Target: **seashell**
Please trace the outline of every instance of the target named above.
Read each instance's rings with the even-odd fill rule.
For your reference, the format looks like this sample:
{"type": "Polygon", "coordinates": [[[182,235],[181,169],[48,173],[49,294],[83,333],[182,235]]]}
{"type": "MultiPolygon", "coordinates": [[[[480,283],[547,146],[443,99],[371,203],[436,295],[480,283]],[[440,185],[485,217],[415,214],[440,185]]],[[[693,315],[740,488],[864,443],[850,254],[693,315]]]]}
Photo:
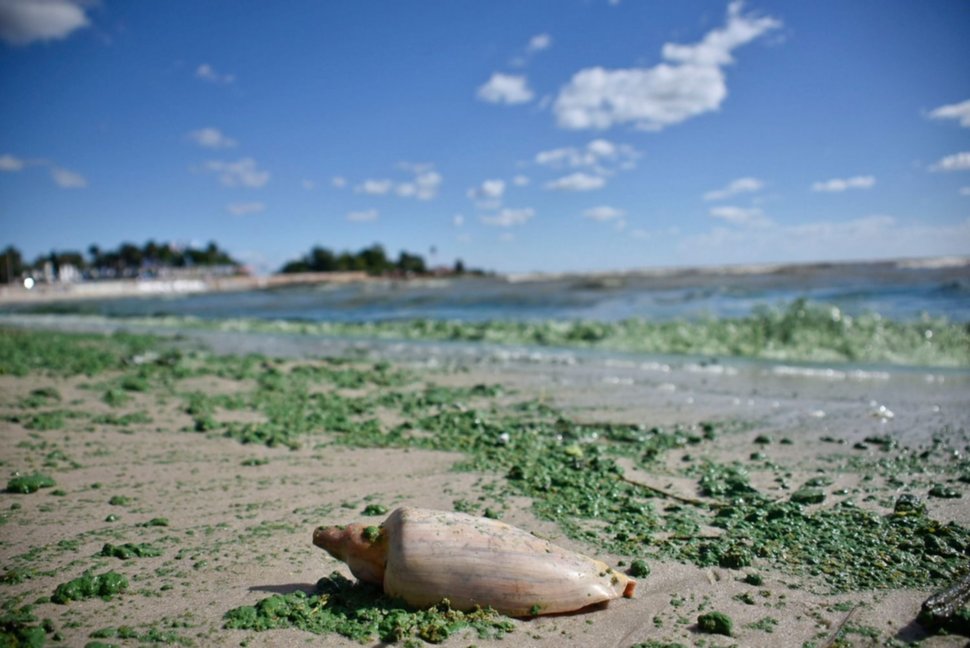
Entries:
{"type": "Polygon", "coordinates": [[[388,595],[398,597],[414,607],[428,607],[446,598],[455,609],[470,610],[477,606],[490,607],[510,616],[528,616],[569,612],[624,596],[632,597],[637,581],[613,570],[605,563],[561,547],[500,521],[458,513],[403,507],[393,511],[379,528],[360,524],[316,528],[313,543],[346,563],[359,580],[381,585],[388,595]]]}

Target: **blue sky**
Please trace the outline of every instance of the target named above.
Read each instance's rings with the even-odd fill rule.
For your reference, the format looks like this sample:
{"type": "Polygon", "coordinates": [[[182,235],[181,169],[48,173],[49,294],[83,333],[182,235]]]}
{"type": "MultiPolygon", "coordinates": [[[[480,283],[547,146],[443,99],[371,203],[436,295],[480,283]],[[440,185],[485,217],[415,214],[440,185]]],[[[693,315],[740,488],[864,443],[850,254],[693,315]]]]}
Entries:
{"type": "Polygon", "coordinates": [[[263,272],[316,246],[354,250],[379,241],[393,254],[404,248],[448,264],[460,257],[469,265],[511,272],[622,269],[640,267],[970,254],[970,2],[902,0],[726,3],[696,0],[454,0],[241,1],[0,0],[0,245],[15,244],[29,258],[48,251],[154,240],[198,244],[212,240],[263,272]]]}

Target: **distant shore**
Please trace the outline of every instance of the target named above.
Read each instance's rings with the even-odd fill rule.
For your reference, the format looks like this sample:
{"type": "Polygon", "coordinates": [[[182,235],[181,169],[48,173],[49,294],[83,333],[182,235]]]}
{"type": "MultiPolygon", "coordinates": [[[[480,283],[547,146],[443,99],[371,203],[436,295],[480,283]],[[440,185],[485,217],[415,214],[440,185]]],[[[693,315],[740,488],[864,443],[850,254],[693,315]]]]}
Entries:
{"type": "Polygon", "coordinates": [[[367,280],[368,276],[362,272],[313,272],[258,276],[210,277],[167,279],[126,279],[38,284],[29,290],[21,286],[0,286],[0,304],[39,303],[67,300],[103,299],[147,296],[182,295],[197,293],[243,291],[276,288],[286,286],[327,283],[342,284],[367,280]]]}
{"type": "MultiPolygon", "coordinates": [[[[416,275],[412,278],[397,276],[375,276],[362,272],[307,272],[254,276],[198,276],[174,278],[130,279],[40,283],[29,290],[20,285],[0,286],[0,306],[5,305],[138,297],[150,297],[258,290],[300,285],[337,284],[453,278],[457,275],[416,275]]],[[[572,287],[599,288],[614,288],[628,282],[659,282],[665,285],[675,285],[681,280],[695,281],[699,277],[710,277],[712,281],[732,277],[760,276],[799,277],[840,274],[847,276],[861,272],[911,270],[950,270],[962,277],[964,273],[970,273],[970,256],[948,256],[944,257],[887,259],[881,260],[743,264],[708,266],[677,266],[584,272],[578,271],[563,272],[497,273],[488,276],[513,284],[568,282],[572,287]]]]}

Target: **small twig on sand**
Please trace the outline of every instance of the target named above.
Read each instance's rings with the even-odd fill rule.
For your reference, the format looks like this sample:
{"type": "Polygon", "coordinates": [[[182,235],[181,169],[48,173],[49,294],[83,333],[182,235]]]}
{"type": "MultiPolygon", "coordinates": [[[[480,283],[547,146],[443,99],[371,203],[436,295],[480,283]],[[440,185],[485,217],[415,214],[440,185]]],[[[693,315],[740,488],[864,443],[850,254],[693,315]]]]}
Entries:
{"type": "Polygon", "coordinates": [[[722,508],[728,505],[718,501],[706,501],[677,494],[658,487],[623,476],[619,478],[629,484],[643,488],[667,498],[696,506],[715,508],[722,508]]]}
{"type": "Polygon", "coordinates": [[[836,628],[827,641],[820,648],[832,648],[839,637],[840,634],[856,611],[862,606],[858,604],[850,610],[840,624],[836,628]]]}

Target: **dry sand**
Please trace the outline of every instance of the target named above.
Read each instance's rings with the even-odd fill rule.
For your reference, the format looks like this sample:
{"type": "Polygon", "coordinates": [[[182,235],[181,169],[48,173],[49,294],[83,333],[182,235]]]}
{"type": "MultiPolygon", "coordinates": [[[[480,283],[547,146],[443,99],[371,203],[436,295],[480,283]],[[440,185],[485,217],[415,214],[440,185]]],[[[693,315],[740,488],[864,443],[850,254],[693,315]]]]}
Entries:
{"type": "MultiPolygon", "coordinates": [[[[104,404],[88,378],[55,379],[34,374],[25,378],[0,376],[0,452],[6,472],[39,470],[55,476],[62,497],[45,490],[31,495],[0,494],[0,507],[8,518],[0,528],[0,563],[9,567],[13,558],[34,550],[47,571],[17,585],[0,585],[4,599],[22,596],[28,603],[88,569],[121,571],[131,580],[131,591],[108,602],[96,599],[64,605],[38,604],[36,616],[51,619],[68,646],[84,646],[93,630],[122,625],[171,631],[198,646],[359,646],[337,635],[318,636],[295,630],[256,632],[221,629],[225,612],[278,592],[311,591],[318,578],[345,567],[310,544],[313,527],[359,520],[367,502],[451,509],[456,498],[476,499],[496,476],[452,472],[459,455],[415,450],[355,449],[306,444],[299,450],[240,444],[229,439],[185,431],[192,424],[180,401],[141,393],[120,412],[146,412],[153,422],[122,427],[69,422],[62,430],[34,431],[9,420],[19,402],[37,387],[57,387],[64,403],[88,412],[120,413],[104,404]],[[162,556],[125,561],[93,557],[108,542],[148,542],[164,550],[162,556]],[[130,498],[128,506],[108,504],[116,494],[130,498]],[[142,526],[157,517],[167,518],[169,526],[142,526]],[[266,464],[243,466],[247,459],[267,460],[266,464]]],[[[917,445],[940,433],[967,438],[970,386],[967,374],[916,370],[817,371],[748,363],[702,364],[686,361],[500,349],[471,352],[462,347],[381,344],[368,350],[420,371],[424,379],[447,384],[500,383],[519,397],[534,396],[563,408],[577,419],[658,425],[741,419],[756,423],[748,432],[718,438],[713,449],[719,460],[746,459],[756,433],[799,440],[794,446],[771,445],[764,451],[793,473],[792,481],[812,474],[833,447],[819,439],[834,434],[851,444],[871,434],[890,431],[917,445]]],[[[753,606],[733,598],[753,589],[739,581],[737,571],[654,560],[635,597],[584,613],[519,621],[500,646],[628,646],[651,640],[678,641],[686,645],[799,646],[810,640],[822,646],[851,613],[851,622],[879,630],[879,642],[852,634],[847,645],[880,645],[893,638],[904,642],[924,637],[914,618],[928,591],[894,590],[833,596],[792,576],[760,569],[766,580],[753,606]],[[693,621],[701,608],[721,610],[733,618],[735,638],[698,634],[693,621]],[[769,616],[778,621],[772,633],[744,626],[769,616]]],[[[347,353],[355,343],[201,333],[189,334],[220,351],[251,350],[298,357],[347,353]]],[[[527,498],[512,501],[503,520],[614,564],[619,558],[567,538],[552,524],[534,517],[527,498]]],[[[674,451],[666,458],[670,470],[655,475],[630,471],[632,477],[691,496],[697,484],[673,473],[684,451],[674,451]]],[[[928,501],[932,516],[970,526],[970,498],[928,501]]],[[[235,382],[209,379],[191,386],[218,394],[240,388],[235,382]]],[[[938,636],[922,640],[926,647],[963,646],[966,638],[938,636]]],[[[449,646],[499,644],[464,633],[446,641],[449,646]]],[[[857,475],[835,475],[838,485],[852,486],[857,475]]],[[[754,484],[771,494],[779,486],[769,482],[754,484]]],[[[134,640],[105,639],[117,645],[138,645],[134,640]]]]}

